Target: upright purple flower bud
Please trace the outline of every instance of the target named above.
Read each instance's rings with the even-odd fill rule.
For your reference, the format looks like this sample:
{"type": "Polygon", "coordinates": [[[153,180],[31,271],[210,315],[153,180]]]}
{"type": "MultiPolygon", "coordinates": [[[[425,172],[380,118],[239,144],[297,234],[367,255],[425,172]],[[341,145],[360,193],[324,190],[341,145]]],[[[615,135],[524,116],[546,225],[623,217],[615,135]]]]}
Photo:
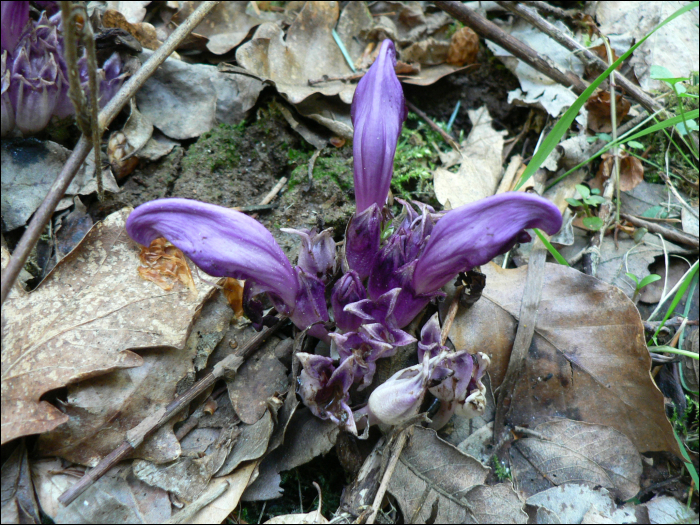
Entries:
{"type": "Polygon", "coordinates": [[[119,90],[123,82],[125,75],[122,70],[122,62],[119,54],[115,52],[107,59],[98,71],[100,82],[99,87],[100,91],[99,96],[99,108],[104,108],[107,104],[119,90]]]}
{"type": "Polygon", "coordinates": [[[321,323],[329,320],[324,298],[324,284],[299,268],[293,269],[284,253],[267,229],[255,220],[242,213],[218,206],[187,199],[161,199],[141,205],[129,216],[126,226],[127,232],[136,242],[147,246],[156,238],[163,237],[181,250],[199,267],[210,275],[217,277],[230,277],[252,281],[257,285],[251,294],[267,292],[279,310],[286,315],[301,329],[313,326],[313,335],[327,339],[327,332],[321,323]]]}
{"type": "Polygon", "coordinates": [[[419,361],[422,361],[424,354],[428,354],[430,358],[436,357],[441,352],[448,349],[441,345],[441,330],[438,313],[435,313],[422,328],[421,333],[421,339],[418,343],[417,353],[419,361]]]}
{"type": "Polygon", "coordinates": [[[358,274],[351,270],[342,276],[334,285],[331,295],[331,305],[335,321],[338,328],[344,332],[356,331],[362,323],[362,319],[352,313],[343,311],[346,305],[365,299],[366,299],[366,291],[358,274]]]}
{"type": "Polygon", "coordinates": [[[1,90],[0,94],[1,98],[1,110],[2,108],[1,118],[2,128],[0,136],[4,136],[13,130],[15,125],[14,110],[10,98],[10,79],[11,73],[7,66],[8,54],[7,50],[3,50],[1,58],[1,69],[0,74],[1,86],[1,90]]]}
{"type": "Polygon", "coordinates": [[[561,227],[562,221],[561,214],[555,205],[542,197],[528,193],[504,193],[462,206],[446,213],[433,228],[422,254],[419,256],[412,279],[413,288],[416,294],[429,294],[439,289],[461,272],[465,272],[489,261],[497,255],[509,250],[522,238],[523,230],[529,228],[539,228],[550,234],[556,233],[561,227]]]}
{"type": "Polygon", "coordinates": [[[345,255],[349,268],[357,272],[362,280],[366,279],[369,275],[380,246],[382,221],[381,206],[374,203],[362,212],[357,212],[349,222],[346,230],[345,255]]]}
{"type": "Polygon", "coordinates": [[[335,242],[332,237],[333,229],[329,228],[317,234],[316,230],[281,228],[283,232],[299,235],[302,241],[297,263],[299,267],[303,268],[306,273],[324,281],[331,277],[335,270],[336,251],[335,242]]]}
{"type": "Polygon", "coordinates": [[[322,419],[330,419],[338,425],[357,436],[357,431],[352,412],[349,406],[349,391],[354,379],[352,358],[345,360],[337,369],[333,364],[333,360],[327,357],[302,353],[297,353],[303,369],[300,375],[300,388],[299,393],[305,405],[311,410],[313,414],[322,419]]]}
{"type": "Polygon", "coordinates": [[[12,57],[14,50],[22,35],[29,20],[29,1],[1,1],[1,42],[2,50],[7,50],[12,57]]]}
{"type": "Polygon", "coordinates": [[[48,123],[54,110],[62,85],[61,73],[57,62],[56,51],[42,39],[38,39],[33,33],[28,38],[24,39],[14,59],[11,76],[10,95],[15,112],[15,123],[23,134],[31,134],[42,130],[48,123]]]}
{"type": "Polygon", "coordinates": [[[351,116],[354,127],[354,139],[353,146],[355,191],[358,214],[375,204],[381,209],[385,204],[389,190],[396,148],[402,125],[407,115],[402,87],[394,71],[396,61],[394,43],[385,39],[374,63],[357,85],[351,108],[351,116]]]}

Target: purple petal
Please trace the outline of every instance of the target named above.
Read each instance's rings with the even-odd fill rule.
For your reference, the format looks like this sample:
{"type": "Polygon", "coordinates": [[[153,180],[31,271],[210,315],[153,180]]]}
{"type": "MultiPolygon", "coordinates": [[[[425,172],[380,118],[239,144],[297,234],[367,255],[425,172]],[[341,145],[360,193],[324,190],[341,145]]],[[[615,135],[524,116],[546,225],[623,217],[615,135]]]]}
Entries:
{"type": "Polygon", "coordinates": [[[396,349],[393,345],[373,339],[364,333],[351,332],[347,334],[331,334],[330,336],[334,341],[342,363],[351,358],[354,364],[353,372],[354,376],[354,381],[362,383],[358,390],[362,390],[371,384],[376,370],[376,366],[375,362],[379,359],[394,355],[396,349]]]}
{"type": "Polygon", "coordinates": [[[418,345],[417,353],[419,361],[422,361],[425,353],[428,352],[431,358],[437,356],[440,352],[442,347],[440,343],[441,341],[441,330],[438,313],[435,313],[422,328],[421,333],[421,339],[418,345]]]}
{"type": "Polygon", "coordinates": [[[1,60],[1,97],[2,121],[2,131],[1,136],[5,136],[13,130],[15,126],[14,109],[10,97],[10,93],[9,89],[10,85],[10,79],[11,71],[7,68],[8,54],[7,50],[3,50],[1,60]]]}
{"type": "Polygon", "coordinates": [[[405,265],[406,261],[403,246],[404,237],[400,235],[392,235],[381,249],[374,260],[368,283],[368,292],[370,297],[375,299],[392,289],[397,288],[403,288],[406,283],[403,275],[399,270],[405,265]]]}
{"type": "Polygon", "coordinates": [[[405,346],[410,344],[416,342],[416,339],[408,333],[398,329],[393,328],[389,328],[383,324],[379,323],[363,324],[360,329],[369,335],[374,340],[381,341],[390,345],[397,347],[405,346]]]}
{"type": "Polygon", "coordinates": [[[375,322],[390,326],[397,326],[393,314],[393,313],[402,290],[398,287],[384,294],[375,300],[367,299],[348,304],[343,311],[351,313],[370,323],[375,322]]]}
{"type": "Polygon", "coordinates": [[[527,193],[506,193],[497,195],[457,208],[446,213],[436,224],[422,254],[418,260],[413,277],[413,286],[418,295],[436,291],[452,279],[460,272],[465,272],[490,260],[513,247],[523,230],[529,228],[539,228],[552,235],[560,229],[562,222],[561,214],[555,205],[542,197],[527,193]]]}
{"type": "Polygon", "coordinates": [[[355,192],[358,212],[362,212],[374,203],[381,209],[385,204],[389,190],[396,148],[402,125],[407,115],[402,87],[394,71],[395,59],[395,45],[389,40],[384,40],[379,53],[374,63],[357,85],[351,108],[351,115],[354,127],[354,140],[353,145],[355,192]]]}
{"type": "Polygon", "coordinates": [[[345,255],[349,268],[357,272],[361,279],[366,279],[369,274],[376,256],[379,250],[381,238],[381,228],[382,218],[381,209],[377,204],[373,204],[361,212],[357,212],[349,222],[346,230],[345,255]]]}
{"type": "Polygon", "coordinates": [[[348,332],[357,330],[362,322],[362,319],[351,313],[343,310],[346,305],[362,300],[366,298],[366,291],[358,274],[351,270],[340,278],[334,285],[331,295],[331,304],[336,326],[341,330],[348,332]]]}
{"type": "Polygon", "coordinates": [[[293,303],[286,303],[286,305],[291,311],[287,314],[292,322],[298,327],[302,329],[312,327],[309,331],[310,334],[321,339],[328,340],[328,334],[326,328],[322,325],[329,320],[325,297],[325,284],[319,279],[306,273],[302,268],[296,267],[295,271],[297,275],[299,285],[297,294],[293,303]]]}
{"type": "Polygon", "coordinates": [[[193,200],[173,198],[156,200],[140,206],[130,214],[126,224],[127,233],[138,243],[148,246],[155,238],[164,237],[181,250],[199,267],[210,275],[217,277],[233,277],[239,279],[249,279],[257,283],[261,290],[273,292],[286,304],[293,306],[300,288],[298,278],[285,255],[268,230],[258,222],[242,213],[222,207],[193,200]]]}

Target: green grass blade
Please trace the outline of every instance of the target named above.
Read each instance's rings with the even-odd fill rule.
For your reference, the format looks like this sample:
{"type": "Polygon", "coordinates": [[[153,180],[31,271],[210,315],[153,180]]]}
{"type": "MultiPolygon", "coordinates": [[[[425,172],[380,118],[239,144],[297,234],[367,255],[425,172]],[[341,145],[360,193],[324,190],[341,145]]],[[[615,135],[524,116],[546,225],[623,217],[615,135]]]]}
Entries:
{"type": "Polygon", "coordinates": [[[696,360],[700,360],[699,356],[693,352],[688,351],[684,350],[680,350],[666,345],[660,346],[652,346],[648,347],[650,352],[662,352],[680,355],[691,358],[696,360]]]}
{"type": "Polygon", "coordinates": [[[694,466],[691,459],[688,454],[686,449],[680,438],[674,428],[673,431],[682,455],[684,459],[684,463],[691,477],[694,482],[696,487],[700,487],[700,480],[697,471],[694,466]]]}
{"type": "Polygon", "coordinates": [[[563,256],[558,252],[544,235],[539,229],[535,228],[534,231],[538,237],[554,258],[561,264],[566,266],[570,266],[563,256]]]}
{"type": "MultiPolygon", "coordinates": [[[[676,116],[653,125],[625,139],[625,142],[631,141],[659,130],[670,127],[682,122],[683,118],[680,116],[676,116]]],[[[685,115],[686,119],[690,119],[697,118],[700,114],[700,110],[696,109],[689,112],[685,115]]]]}
{"type": "Polygon", "coordinates": [[[558,144],[571,125],[581,108],[592,94],[605,79],[648,38],[659,29],[682,14],[698,6],[700,2],[693,2],[679,9],[671,15],[639,41],[620,57],[593,82],[575,101],[560,119],[544,140],[533,156],[515,188],[516,191],[534,174],[551,152],[558,144]]]}

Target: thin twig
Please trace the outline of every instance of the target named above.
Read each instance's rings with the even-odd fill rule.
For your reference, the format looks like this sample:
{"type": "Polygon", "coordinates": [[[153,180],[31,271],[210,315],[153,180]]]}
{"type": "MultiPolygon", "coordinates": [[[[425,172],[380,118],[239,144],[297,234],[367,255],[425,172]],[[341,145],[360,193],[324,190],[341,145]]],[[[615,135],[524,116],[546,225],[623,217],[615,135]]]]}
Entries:
{"type": "Polygon", "coordinates": [[[457,313],[459,305],[459,298],[461,294],[463,287],[459,286],[456,290],[454,296],[450,305],[444,321],[441,333],[440,345],[443,346],[445,345],[448,335],[457,313]]]}
{"type": "Polygon", "coordinates": [[[540,241],[536,239],[528,264],[528,271],[522,299],[518,326],[505,377],[499,388],[493,432],[493,442],[497,444],[505,443],[505,423],[507,415],[513,407],[512,402],[515,390],[522,373],[534,333],[537,320],[538,308],[542,293],[544,282],[545,265],[547,252],[540,241]]]}
{"type": "Polygon", "coordinates": [[[587,83],[571,71],[565,70],[556,64],[550,59],[541,55],[536,51],[514,37],[507,33],[492,22],[488,20],[458,1],[434,1],[435,5],[469,27],[481,36],[496,43],[541,73],[566,87],[570,86],[575,93],[580,94],[587,88],[587,83]]]}
{"type": "MultiPolygon", "coordinates": [[[[521,3],[515,2],[497,1],[496,3],[519,16],[569,50],[574,52],[587,67],[592,68],[599,72],[605,71],[609,66],[603,60],[581,44],[571,36],[565,33],[542,17],[533,9],[521,3]]],[[[617,72],[616,83],[631,97],[651,113],[663,109],[661,105],[645,92],[621,74],[617,72]]],[[[538,10],[541,4],[550,5],[543,2],[527,2],[531,4],[538,4],[538,10]]]]}
{"type": "Polygon", "coordinates": [[[90,119],[91,135],[94,154],[95,172],[98,198],[101,202],[104,198],[103,182],[101,163],[101,140],[103,129],[98,126],[99,101],[99,86],[97,78],[97,62],[94,38],[91,23],[86,10],[84,6],[81,7],[84,12],[84,22],[82,28],[81,35],[86,52],[88,72],[88,84],[90,93],[90,119]]]}
{"type": "Polygon", "coordinates": [[[76,116],[76,120],[80,129],[84,136],[91,137],[89,116],[86,98],[81,86],[79,74],[77,41],[76,37],[77,31],[75,14],[73,8],[73,2],[64,0],[60,0],[60,5],[64,29],[63,33],[64,51],[64,58],[66,62],[69,85],[69,97],[74,107],[76,116]]]}
{"type": "Polygon", "coordinates": [[[434,131],[438,132],[445,141],[458,152],[460,152],[460,148],[454,138],[441,128],[425,113],[409,101],[407,99],[405,102],[409,110],[415,113],[427,123],[434,131]]]}
{"type": "Polygon", "coordinates": [[[571,10],[565,10],[543,1],[526,1],[522,4],[527,4],[548,15],[558,19],[573,20],[577,18],[578,12],[571,10]]]}
{"type": "Polygon", "coordinates": [[[126,433],[126,439],[118,448],[100,461],[96,467],[88,472],[74,485],[57,499],[64,505],[68,505],[100,478],[116,464],[127,457],[149,436],[188,405],[194,399],[226,374],[234,373],[254,351],[285,323],[286,318],[282,318],[274,325],[253,336],[235,353],[230,355],[215,365],[211,372],[174,400],[169,405],[154,412],[135,427],[126,433]]]}
{"type": "MultiPolygon", "coordinates": [[[[38,208],[14,251],[13,255],[3,273],[0,297],[0,304],[4,302],[31,252],[52,216],[55,209],[92,147],[84,134],[78,142],[39,208],[38,208]]],[[[201,4],[170,36],[123,86],[99,114],[98,121],[100,129],[105,129],[151,75],[219,2],[215,1],[206,1],[201,4]]]]}
{"type": "Polygon", "coordinates": [[[659,224],[637,217],[625,213],[621,213],[620,217],[636,226],[646,228],[649,232],[662,235],[665,239],[671,242],[683,244],[693,247],[697,249],[700,247],[700,242],[698,238],[690,234],[673,229],[667,228],[659,224]]]}

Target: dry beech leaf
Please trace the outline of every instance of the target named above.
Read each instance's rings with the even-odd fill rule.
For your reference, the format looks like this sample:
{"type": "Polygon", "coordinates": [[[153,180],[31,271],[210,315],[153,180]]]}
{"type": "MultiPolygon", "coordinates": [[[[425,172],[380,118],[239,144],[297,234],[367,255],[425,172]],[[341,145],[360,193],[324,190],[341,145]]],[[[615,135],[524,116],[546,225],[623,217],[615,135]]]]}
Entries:
{"type": "Polygon", "coordinates": [[[477,35],[470,27],[463,27],[457,31],[452,35],[449,49],[447,57],[447,63],[459,67],[476,62],[476,58],[479,50],[479,40],[477,35]]]}
{"type": "Polygon", "coordinates": [[[649,523],[654,524],[685,523],[698,523],[698,514],[687,508],[686,505],[680,502],[675,498],[671,496],[658,496],[643,505],[648,509],[649,517],[649,523]]]}
{"type": "MultiPolygon", "coordinates": [[[[642,162],[638,159],[629,155],[624,151],[619,151],[620,187],[620,191],[629,191],[633,189],[643,181],[644,170],[642,162]]],[[[601,156],[602,160],[599,167],[596,177],[590,181],[591,188],[596,188],[602,191],[605,181],[610,177],[613,172],[614,164],[614,155],[606,153],[601,156]]]]}
{"type": "MultiPolygon", "coordinates": [[[[479,501],[478,514],[505,514],[501,518],[509,522],[514,521],[504,516],[512,509],[512,503],[517,500],[517,511],[521,512],[522,503],[511,489],[500,495],[506,499],[494,505],[499,498],[494,498],[490,487],[477,487],[484,483],[489,470],[477,460],[467,455],[438,437],[435,431],[415,426],[413,433],[401,455],[388,489],[398,502],[406,522],[425,522],[430,516],[436,504],[438,510],[434,523],[467,523],[480,521],[470,510],[471,504],[479,501]],[[480,488],[475,493],[470,492],[476,488],[480,488]]],[[[516,522],[526,523],[527,516],[523,514],[516,522]]]]}
{"type": "Polygon", "coordinates": [[[539,424],[534,431],[542,437],[528,436],[515,442],[510,451],[512,470],[519,490],[529,496],[546,488],[572,482],[585,483],[594,487],[599,486],[616,491],[621,499],[627,500],[635,496],[640,490],[639,482],[642,471],[642,465],[640,456],[633,444],[628,438],[613,428],[567,420],[556,420],[539,424]]]}
{"type": "Polygon", "coordinates": [[[239,504],[241,496],[248,485],[258,465],[258,461],[251,461],[235,471],[230,475],[214,478],[210,482],[207,489],[213,491],[223,484],[228,484],[226,491],[219,497],[197,512],[187,523],[196,524],[223,523],[226,519],[236,508],[239,504]]]}
{"type": "Polygon", "coordinates": [[[261,458],[267,450],[268,444],[274,428],[273,420],[269,410],[257,422],[251,425],[244,425],[239,426],[240,433],[232,450],[219,470],[215,475],[220,476],[229,474],[235,470],[243,461],[249,461],[261,458]]]}
{"type": "MultiPolygon", "coordinates": [[[[608,133],[612,131],[611,112],[611,102],[610,92],[600,90],[589,98],[585,106],[588,111],[588,128],[597,133],[601,132],[608,133]]],[[[620,94],[615,98],[616,106],[616,122],[618,126],[621,124],[622,120],[628,113],[631,107],[630,103],[620,94]]]]}
{"type": "Polygon", "coordinates": [[[7,460],[2,464],[1,489],[2,498],[0,504],[2,511],[2,524],[17,523],[41,523],[39,509],[37,504],[30,466],[24,441],[21,440],[7,460]]]}
{"type": "MultiPolygon", "coordinates": [[[[93,227],[78,247],[60,261],[41,286],[29,294],[13,289],[2,308],[2,443],[24,435],[46,432],[67,421],[69,417],[49,403],[40,399],[45,392],[118,369],[143,365],[143,359],[130,350],[140,348],[167,347],[180,348],[184,346],[193,317],[213,287],[201,282],[197,284],[199,292],[195,301],[187,288],[178,285],[167,293],[158,287],[141,279],[137,272],[139,247],[125,234],[124,225],[130,210],[125,209],[111,215],[93,227]]],[[[3,251],[3,267],[8,254],[3,251]]]]}
{"type": "MultiPolygon", "coordinates": [[[[557,417],[613,427],[629,438],[640,452],[665,451],[681,454],[665,414],[663,397],[650,375],[651,360],[645,343],[643,325],[635,305],[617,288],[570,268],[556,264],[547,264],[535,332],[525,363],[523,373],[515,389],[510,424],[524,426],[557,417]]],[[[450,338],[456,348],[488,353],[491,359],[490,376],[495,390],[504,378],[515,336],[527,271],[527,267],[505,270],[494,264],[482,266],[482,271],[487,276],[482,298],[469,309],[459,311],[451,329],[450,338]]]]}

